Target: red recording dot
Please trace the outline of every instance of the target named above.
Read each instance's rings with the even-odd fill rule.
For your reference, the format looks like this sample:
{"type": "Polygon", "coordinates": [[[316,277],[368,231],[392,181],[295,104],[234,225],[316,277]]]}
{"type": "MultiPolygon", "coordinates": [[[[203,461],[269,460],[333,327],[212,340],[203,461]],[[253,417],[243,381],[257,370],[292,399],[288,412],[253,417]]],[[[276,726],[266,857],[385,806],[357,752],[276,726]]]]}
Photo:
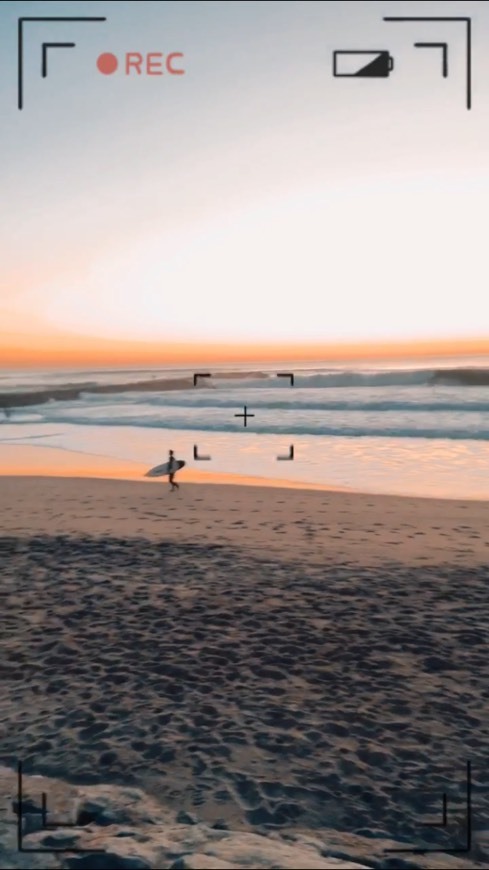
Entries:
{"type": "Polygon", "coordinates": [[[97,60],[97,67],[100,72],[106,75],[109,75],[115,72],[118,66],[118,61],[116,56],[109,52],[107,52],[100,55],[97,60]]]}

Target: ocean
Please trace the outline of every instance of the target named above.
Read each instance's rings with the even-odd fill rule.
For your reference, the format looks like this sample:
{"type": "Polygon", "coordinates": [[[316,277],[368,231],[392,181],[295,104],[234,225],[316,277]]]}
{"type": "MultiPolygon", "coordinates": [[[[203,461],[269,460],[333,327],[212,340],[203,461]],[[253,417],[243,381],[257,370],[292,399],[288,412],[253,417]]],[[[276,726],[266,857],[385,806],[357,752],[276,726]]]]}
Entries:
{"type": "Polygon", "coordinates": [[[90,370],[0,371],[0,442],[52,447],[152,465],[166,460],[169,448],[181,459],[201,470],[344,487],[366,492],[459,498],[489,498],[489,360],[473,360],[463,364],[446,360],[427,364],[330,364],[298,365],[285,362],[278,365],[214,366],[94,369],[90,370]],[[194,451],[211,459],[194,459],[194,451]],[[194,387],[195,373],[212,375],[198,378],[194,387]]]}

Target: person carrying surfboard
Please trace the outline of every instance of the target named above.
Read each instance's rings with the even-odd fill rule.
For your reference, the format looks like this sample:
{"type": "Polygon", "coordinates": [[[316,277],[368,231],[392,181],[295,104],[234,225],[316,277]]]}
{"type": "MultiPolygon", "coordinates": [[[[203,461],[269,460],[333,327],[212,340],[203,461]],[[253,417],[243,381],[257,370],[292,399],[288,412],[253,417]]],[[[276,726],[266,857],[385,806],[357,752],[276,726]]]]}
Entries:
{"type": "Polygon", "coordinates": [[[168,468],[169,466],[169,482],[171,486],[171,492],[175,489],[179,489],[179,484],[174,480],[174,476],[178,468],[177,462],[174,458],[174,454],[173,450],[170,450],[169,453],[168,468]]]}

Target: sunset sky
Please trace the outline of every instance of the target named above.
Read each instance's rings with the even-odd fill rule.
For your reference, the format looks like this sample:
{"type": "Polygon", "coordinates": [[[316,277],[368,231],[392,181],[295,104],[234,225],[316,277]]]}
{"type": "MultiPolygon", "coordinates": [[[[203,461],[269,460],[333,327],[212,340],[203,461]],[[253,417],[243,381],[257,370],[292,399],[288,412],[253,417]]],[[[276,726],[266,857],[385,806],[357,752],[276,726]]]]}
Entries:
{"type": "Polygon", "coordinates": [[[262,355],[272,346],[285,359],[288,346],[330,348],[402,349],[489,352],[488,240],[489,154],[489,9],[487,3],[425,2],[3,2],[0,6],[0,364],[54,360],[176,358],[225,354],[262,355]],[[122,58],[125,52],[183,52],[184,76],[101,75],[95,61],[105,51],[122,58]],[[396,67],[388,79],[334,79],[331,73],[333,49],[389,49],[396,67]],[[461,5],[473,18],[473,110],[465,110],[465,45],[462,24],[385,24],[383,15],[461,15],[461,5]],[[25,35],[24,110],[17,109],[17,20],[18,16],[107,15],[106,23],[27,23],[25,35]],[[438,52],[413,48],[416,41],[449,42],[449,78],[443,80],[438,52]],[[50,49],[47,79],[40,76],[42,42],[76,42],[75,49],[50,49]]]}

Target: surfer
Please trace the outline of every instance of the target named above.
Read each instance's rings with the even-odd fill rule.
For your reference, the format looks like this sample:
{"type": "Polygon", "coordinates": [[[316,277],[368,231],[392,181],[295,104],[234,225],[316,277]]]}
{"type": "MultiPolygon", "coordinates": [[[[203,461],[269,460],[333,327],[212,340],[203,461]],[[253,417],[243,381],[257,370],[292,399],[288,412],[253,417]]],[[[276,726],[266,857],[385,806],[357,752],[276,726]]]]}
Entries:
{"type": "Polygon", "coordinates": [[[176,461],[174,458],[174,454],[173,450],[170,450],[169,453],[168,468],[169,466],[169,482],[171,486],[171,492],[175,489],[179,489],[179,484],[175,482],[174,477],[175,474],[178,469],[176,461]]]}

